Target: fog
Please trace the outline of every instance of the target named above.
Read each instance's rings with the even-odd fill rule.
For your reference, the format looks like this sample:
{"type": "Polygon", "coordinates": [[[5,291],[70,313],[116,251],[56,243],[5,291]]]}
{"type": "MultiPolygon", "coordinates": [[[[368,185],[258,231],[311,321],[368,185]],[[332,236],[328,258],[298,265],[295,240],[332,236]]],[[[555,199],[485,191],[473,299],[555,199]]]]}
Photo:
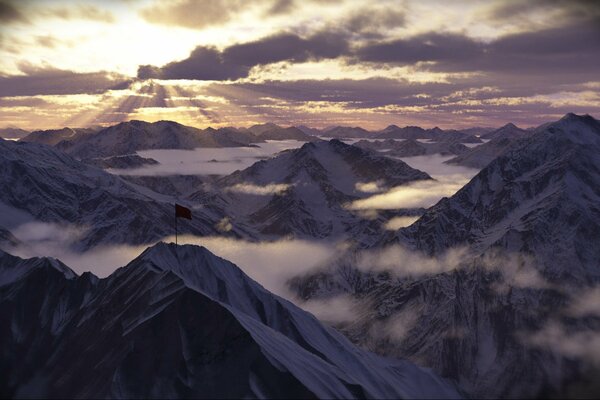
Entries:
{"type": "MultiPolygon", "coordinates": [[[[254,242],[238,239],[219,237],[199,237],[184,235],[178,237],[178,244],[193,244],[203,246],[215,254],[234,263],[253,279],[263,285],[267,290],[292,300],[296,297],[289,291],[286,282],[292,277],[309,273],[321,266],[341,248],[335,243],[285,239],[269,242],[254,242]]],[[[83,252],[79,252],[73,249],[74,245],[85,232],[85,228],[67,225],[38,222],[30,222],[22,225],[11,231],[20,242],[17,246],[4,245],[3,250],[20,258],[43,257],[50,257],[59,259],[78,274],[89,271],[101,278],[107,277],[118,268],[126,265],[153,244],[136,246],[126,245],[113,245],[99,246],[83,252]]],[[[230,222],[226,218],[219,223],[224,231],[230,228],[230,222]]],[[[161,240],[167,242],[175,242],[174,235],[161,240]]]]}
{"type": "Polygon", "coordinates": [[[291,185],[287,184],[278,184],[256,185],[248,183],[241,184],[237,184],[224,189],[232,192],[257,195],[263,196],[274,195],[279,195],[285,192],[291,185]]]}
{"type": "Polygon", "coordinates": [[[430,207],[437,203],[441,198],[452,196],[475,176],[480,170],[455,165],[443,164],[452,156],[443,156],[437,154],[433,155],[400,158],[412,167],[428,173],[434,180],[417,181],[409,184],[395,187],[383,193],[376,194],[367,198],[355,201],[348,205],[349,210],[364,210],[371,209],[376,210],[430,207]]]}
{"type": "Polygon", "coordinates": [[[137,154],[142,157],[155,159],[159,164],[130,169],[108,169],[112,173],[122,175],[141,175],[145,176],[166,175],[224,175],[247,168],[259,160],[268,158],[283,150],[301,147],[305,142],[289,140],[269,141],[265,143],[259,143],[254,147],[206,148],[199,148],[192,150],[163,149],[138,151],[137,154]]]}
{"type": "Polygon", "coordinates": [[[410,225],[420,218],[417,216],[401,216],[399,217],[395,217],[389,220],[385,225],[385,229],[394,231],[404,227],[406,227],[410,225]]]}

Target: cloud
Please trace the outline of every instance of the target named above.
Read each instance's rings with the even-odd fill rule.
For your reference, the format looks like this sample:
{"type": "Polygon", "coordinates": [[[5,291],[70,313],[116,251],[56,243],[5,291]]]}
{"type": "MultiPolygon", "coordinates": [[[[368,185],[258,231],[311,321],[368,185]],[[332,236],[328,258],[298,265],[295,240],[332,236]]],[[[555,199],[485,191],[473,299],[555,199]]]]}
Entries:
{"type": "Polygon", "coordinates": [[[600,316],[600,287],[592,287],[587,289],[578,291],[576,295],[572,295],[573,299],[566,312],[567,315],[575,317],[600,316]]]}
{"type": "Polygon", "coordinates": [[[460,61],[466,61],[482,53],[484,49],[482,44],[466,36],[457,34],[447,34],[431,32],[419,35],[406,39],[401,39],[381,42],[377,41],[359,47],[355,53],[355,57],[361,61],[380,63],[414,64],[418,62],[451,60],[460,61]]]}
{"type": "Polygon", "coordinates": [[[540,347],[553,353],[558,353],[570,359],[581,359],[600,368],[600,332],[592,329],[584,329],[580,327],[570,329],[565,325],[555,320],[551,320],[544,325],[540,330],[530,333],[519,335],[522,341],[531,346],[540,347]]]}
{"type": "Polygon", "coordinates": [[[103,93],[109,90],[119,88],[130,80],[119,74],[104,72],[80,73],[47,67],[36,67],[26,64],[22,64],[20,68],[24,75],[10,75],[0,76],[0,97],[30,96],[39,95],[91,94],[96,94],[103,93]]]}
{"type": "Polygon", "coordinates": [[[404,26],[406,21],[406,11],[397,4],[393,4],[393,6],[383,6],[371,5],[366,13],[364,9],[353,10],[343,21],[339,23],[342,27],[352,33],[359,33],[363,35],[368,34],[378,36],[387,33],[389,30],[404,26]]]}
{"type": "MultiPolygon", "coordinates": [[[[253,279],[260,283],[269,291],[293,301],[297,301],[295,296],[288,287],[288,281],[293,277],[314,272],[320,269],[337,251],[336,243],[319,242],[300,240],[289,240],[285,239],[271,242],[253,242],[237,239],[218,237],[198,237],[183,235],[178,237],[178,244],[194,244],[203,246],[215,254],[234,263],[253,279]]],[[[174,237],[164,238],[164,241],[174,241],[174,237]]]]}
{"type": "Polygon", "coordinates": [[[179,0],[168,2],[159,1],[148,7],[141,10],[140,13],[145,20],[151,23],[172,26],[178,26],[193,29],[203,29],[210,26],[219,25],[226,23],[236,14],[249,5],[249,3],[241,0],[206,0],[202,1],[192,0],[179,0]]]}
{"type": "Polygon", "coordinates": [[[417,216],[402,216],[400,217],[395,217],[389,220],[385,225],[385,229],[392,230],[394,231],[399,229],[410,225],[420,218],[417,216]]]}
{"type": "Polygon", "coordinates": [[[343,294],[325,299],[312,299],[307,301],[303,301],[297,298],[291,300],[297,305],[316,316],[320,320],[327,323],[334,324],[347,323],[356,320],[357,316],[357,309],[360,305],[360,303],[349,295],[343,294]]]}
{"type": "Polygon", "coordinates": [[[369,341],[390,341],[399,343],[406,339],[412,329],[416,327],[421,317],[424,313],[425,306],[421,303],[410,307],[406,305],[398,310],[395,310],[393,314],[384,319],[378,319],[372,322],[369,327],[367,333],[369,341]]]}
{"type": "Polygon", "coordinates": [[[488,20],[497,21],[501,23],[517,18],[530,17],[540,13],[542,11],[549,12],[553,12],[555,17],[561,21],[573,19],[579,19],[600,14],[600,8],[595,0],[514,0],[509,2],[497,2],[491,7],[486,16],[488,20]]]}
{"type": "Polygon", "coordinates": [[[282,194],[289,189],[291,185],[287,184],[277,184],[273,183],[264,185],[256,185],[248,183],[244,183],[242,184],[238,184],[225,188],[226,191],[248,194],[263,196],[278,195],[282,194]]]}
{"type": "Polygon", "coordinates": [[[348,209],[355,210],[373,209],[380,210],[388,209],[423,208],[431,207],[443,197],[451,196],[463,186],[465,182],[441,182],[435,181],[420,181],[393,188],[387,192],[369,197],[364,199],[357,200],[348,205],[348,209]]]}
{"type": "Polygon", "coordinates": [[[209,46],[197,46],[186,59],[169,63],[161,67],[143,65],[138,68],[138,78],[143,79],[157,78],[162,79],[224,80],[234,80],[248,76],[251,69],[256,66],[271,64],[284,61],[295,63],[321,59],[336,58],[346,52],[348,45],[344,36],[336,33],[323,32],[304,38],[292,33],[281,33],[266,37],[256,41],[232,45],[222,50],[209,46]]]}
{"type": "Polygon", "coordinates": [[[500,274],[501,279],[493,285],[494,289],[500,293],[507,293],[511,288],[532,289],[556,289],[555,285],[551,284],[541,275],[539,267],[534,256],[529,254],[524,253],[508,252],[499,248],[492,248],[476,259],[475,263],[489,271],[496,272],[500,274]]]}
{"type": "Polygon", "coordinates": [[[53,17],[68,20],[78,20],[76,19],[107,23],[111,23],[115,22],[115,17],[110,11],[101,9],[91,4],[78,4],[68,7],[59,7],[43,8],[38,11],[39,15],[46,17],[53,17]]]}
{"type": "Polygon", "coordinates": [[[382,249],[366,250],[358,253],[356,267],[361,271],[370,273],[387,272],[391,273],[398,277],[419,277],[429,275],[434,275],[454,270],[467,260],[469,253],[467,248],[457,248],[448,250],[443,254],[437,257],[429,257],[422,253],[408,249],[400,245],[393,245],[382,249]]]}
{"type": "Polygon", "coordinates": [[[233,225],[231,224],[230,219],[229,217],[224,217],[217,223],[216,228],[221,232],[228,232],[232,230],[233,229],[233,225]]]}
{"type": "MultiPolygon", "coordinates": [[[[257,281],[270,291],[292,300],[297,300],[295,296],[289,289],[287,283],[292,277],[313,272],[319,268],[338,251],[335,243],[315,242],[304,240],[282,240],[267,242],[254,242],[238,239],[219,237],[198,237],[187,235],[179,235],[178,244],[192,244],[204,246],[215,254],[234,263],[253,279],[257,281]]],[[[83,252],[74,250],[79,240],[85,233],[85,227],[30,221],[10,229],[19,242],[16,246],[7,245],[2,249],[9,253],[23,258],[38,257],[53,257],[59,259],[79,274],[89,271],[102,278],[108,276],[118,268],[127,264],[152,244],[136,246],[126,245],[114,245],[98,246],[83,252]]],[[[174,242],[175,237],[166,237],[161,241],[174,242]]]]}
{"type": "Polygon", "coordinates": [[[0,1],[0,22],[6,24],[18,22],[25,23],[29,22],[25,15],[10,1],[0,1]]]}
{"type": "Polygon", "coordinates": [[[183,175],[224,175],[249,167],[256,162],[286,149],[301,147],[305,143],[291,140],[261,143],[254,147],[210,148],[199,148],[192,150],[165,149],[137,151],[140,156],[157,160],[159,164],[123,170],[115,169],[107,170],[111,173],[121,175],[146,176],[183,175]]]}
{"type": "Polygon", "coordinates": [[[296,5],[295,0],[275,0],[272,6],[267,10],[266,15],[277,15],[286,14],[295,9],[296,5]]]}
{"type": "Polygon", "coordinates": [[[377,181],[373,182],[357,182],[355,185],[355,189],[358,191],[365,193],[378,193],[382,192],[386,190],[385,187],[382,187],[383,181],[377,181]]]}

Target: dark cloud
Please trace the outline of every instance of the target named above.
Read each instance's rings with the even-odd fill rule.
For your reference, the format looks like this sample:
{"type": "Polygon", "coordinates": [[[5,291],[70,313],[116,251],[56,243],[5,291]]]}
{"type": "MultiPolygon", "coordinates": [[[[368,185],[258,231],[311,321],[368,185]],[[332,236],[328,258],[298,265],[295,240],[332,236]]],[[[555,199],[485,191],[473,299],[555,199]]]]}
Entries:
{"type": "Polygon", "coordinates": [[[507,20],[518,18],[526,17],[540,11],[555,11],[561,18],[561,24],[566,19],[573,19],[586,18],[594,15],[596,16],[600,15],[600,3],[596,0],[510,0],[496,3],[491,9],[487,16],[488,19],[497,21],[503,23],[507,20]]]}
{"type": "Polygon", "coordinates": [[[182,79],[205,80],[235,80],[247,76],[251,67],[227,62],[223,56],[223,53],[214,47],[207,47],[201,46],[194,49],[187,59],[180,61],[172,62],[161,67],[149,66],[151,65],[140,66],[138,70],[138,77],[142,79],[156,78],[163,79],[182,79]]]}
{"type": "Polygon", "coordinates": [[[358,47],[355,51],[351,62],[364,63],[408,65],[429,62],[429,64],[422,64],[419,68],[439,72],[482,72],[490,76],[524,76],[539,81],[558,81],[564,83],[579,83],[598,79],[597,69],[600,62],[600,18],[588,18],[568,25],[535,31],[507,35],[489,43],[484,43],[463,35],[436,33],[427,33],[405,39],[383,42],[371,42],[358,47]]]}
{"type": "Polygon", "coordinates": [[[0,97],[28,96],[41,95],[87,94],[96,94],[105,92],[123,85],[128,79],[121,75],[104,72],[84,73],[79,73],[51,68],[39,68],[28,65],[21,65],[20,68],[24,75],[10,75],[0,76],[0,97]]]}
{"type": "Polygon", "coordinates": [[[16,22],[28,22],[28,20],[24,14],[15,5],[13,1],[0,1],[0,23],[5,24],[16,22]]]}
{"type": "Polygon", "coordinates": [[[34,97],[28,97],[6,98],[0,97],[0,107],[44,107],[50,104],[42,98],[34,97]]]}
{"type": "Polygon", "coordinates": [[[59,42],[57,39],[52,36],[48,35],[44,36],[37,36],[36,41],[39,45],[44,46],[42,47],[52,48],[56,47],[59,42]]]}
{"type": "Polygon", "coordinates": [[[95,6],[88,4],[79,4],[69,7],[59,7],[43,8],[38,11],[39,15],[46,17],[53,17],[67,20],[80,19],[100,22],[111,23],[115,21],[115,17],[110,11],[101,9],[95,6]]]}
{"type": "Polygon", "coordinates": [[[484,52],[484,45],[466,36],[455,34],[427,33],[405,39],[401,39],[383,42],[374,42],[361,46],[356,50],[355,55],[357,60],[362,61],[380,63],[413,64],[418,62],[455,60],[461,62],[478,56],[484,52]]]}
{"type": "Polygon", "coordinates": [[[353,12],[344,20],[339,24],[351,33],[358,33],[362,35],[385,35],[391,29],[404,26],[406,18],[405,10],[396,3],[391,6],[383,7],[374,7],[365,12],[365,10],[358,10],[353,12]]]}
{"type": "MultiPolygon", "coordinates": [[[[449,82],[416,83],[400,79],[372,78],[360,80],[343,79],[339,80],[314,80],[218,83],[212,83],[205,89],[208,94],[227,97],[236,110],[244,110],[247,114],[267,120],[290,124],[307,123],[311,122],[320,126],[325,122],[329,124],[363,124],[379,120],[378,126],[382,127],[390,123],[402,124],[421,123],[431,126],[456,127],[458,122],[463,125],[501,125],[511,121],[527,127],[560,117],[568,112],[587,113],[593,115],[600,115],[600,103],[586,102],[571,102],[553,103],[550,96],[534,97],[536,93],[543,92],[552,95],[560,86],[554,85],[540,89],[536,83],[528,85],[525,78],[506,88],[486,88],[491,81],[474,78],[456,79],[449,82]],[[307,113],[307,104],[314,111],[307,113]]],[[[576,99],[578,91],[585,90],[584,86],[571,87],[576,99]]]]}
{"type": "Polygon", "coordinates": [[[285,61],[298,63],[310,60],[316,60],[336,58],[348,52],[348,43],[343,35],[335,33],[319,33],[305,39],[292,33],[284,33],[267,37],[257,41],[234,45],[221,51],[213,47],[198,46],[187,59],[170,63],[160,67],[145,65],[138,68],[138,77],[142,79],[156,78],[165,79],[227,80],[234,80],[248,76],[251,69],[256,66],[265,65],[285,61]]]}
{"type": "Polygon", "coordinates": [[[296,4],[295,0],[275,0],[271,7],[267,11],[267,15],[276,15],[287,14],[295,8],[296,4]]]}
{"type": "Polygon", "coordinates": [[[160,1],[149,7],[144,9],[140,12],[142,17],[149,22],[159,24],[173,26],[180,26],[193,29],[203,29],[210,26],[223,24],[227,22],[238,12],[249,5],[250,2],[239,0],[206,0],[202,1],[192,0],[181,0],[174,2],[166,2],[160,1]]]}

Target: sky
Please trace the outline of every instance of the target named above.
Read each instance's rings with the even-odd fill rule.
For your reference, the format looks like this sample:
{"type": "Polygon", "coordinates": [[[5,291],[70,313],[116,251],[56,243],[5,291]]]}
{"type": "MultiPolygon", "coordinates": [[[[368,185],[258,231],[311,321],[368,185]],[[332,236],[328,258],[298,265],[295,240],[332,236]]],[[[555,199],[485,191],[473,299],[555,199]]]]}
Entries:
{"type": "Polygon", "coordinates": [[[48,0],[0,0],[0,126],[36,129],[106,125],[134,119],[150,121],[171,120],[197,127],[247,126],[268,121],[287,126],[302,124],[320,128],[336,125],[360,126],[378,130],[388,125],[457,128],[477,126],[497,127],[511,121],[524,128],[559,118],[567,112],[600,116],[600,1],[591,0],[463,1],[431,0],[375,0],[367,2],[351,0],[104,0],[100,1],[48,0]]]}

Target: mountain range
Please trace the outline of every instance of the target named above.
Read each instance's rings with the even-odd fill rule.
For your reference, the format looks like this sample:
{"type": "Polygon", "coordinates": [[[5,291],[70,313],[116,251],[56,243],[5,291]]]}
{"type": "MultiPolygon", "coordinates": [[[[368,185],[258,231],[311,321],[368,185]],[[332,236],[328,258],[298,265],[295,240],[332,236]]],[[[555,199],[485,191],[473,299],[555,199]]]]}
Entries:
{"type": "Polygon", "coordinates": [[[597,314],[572,314],[580,296],[600,281],[600,252],[595,244],[600,232],[600,122],[591,117],[569,114],[537,131],[494,160],[453,196],[441,200],[410,226],[384,235],[381,241],[367,249],[353,250],[318,273],[293,279],[290,284],[303,299],[331,298],[344,294],[353,297],[357,318],[337,325],[353,342],[383,355],[407,358],[421,365],[432,368],[443,376],[454,378],[470,396],[493,398],[579,396],[573,393],[598,393],[593,384],[598,370],[581,354],[572,353],[576,346],[585,346],[599,334],[597,314]],[[576,332],[588,339],[577,339],[576,332]]]}
{"type": "Polygon", "coordinates": [[[186,222],[181,231],[197,235],[225,235],[257,241],[294,237],[303,239],[348,240],[341,255],[314,272],[293,277],[288,286],[303,301],[349,300],[354,318],[331,322],[349,341],[292,304],[266,291],[232,264],[199,247],[158,244],[104,280],[87,273],[79,276],[55,259],[20,259],[0,251],[0,336],[3,349],[1,394],[7,397],[197,397],[202,393],[215,397],[455,397],[464,393],[474,398],[575,397],[597,393],[594,344],[600,334],[600,314],[593,310],[575,313],[577,302],[600,283],[600,156],[600,122],[590,116],[566,115],[560,120],[526,131],[511,125],[477,134],[486,142],[469,149],[463,144],[483,141],[472,133],[392,126],[374,135],[395,138],[349,143],[308,138],[302,147],[284,151],[226,176],[117,177],[97,167],[145,162],[134,153],[142,148],[245,146],[298,134],[297,130],[265,124],[245,129],[225,128],[201,131],[166,121],[151,124],[134,121],[94,132],[71,133],[71,138],[37,143],[0,140],[0,209],[0,245],[7,250],[20,241],[15,226],[33,221],[86,228],[74,242],[79,251],[103,244],[151,244],[172,233],[173,201],[191,207],[195,219],[186,222]],[[395,215],[366,215],[348,207],[351,203],[399,186],[432,181],[429,175],[395,159],[405,149],[423,154],[460,152],[450,163],[482,168],[462,189],[426,210],[394,210],[395,215]],[[415,222],[397,231],[382,228],[390,216],[421,215],[415,222]],[[459,390],[434,374],[456,381],[459,390]],[[434,371],[429,372],[399,358],[434,371]]]}

